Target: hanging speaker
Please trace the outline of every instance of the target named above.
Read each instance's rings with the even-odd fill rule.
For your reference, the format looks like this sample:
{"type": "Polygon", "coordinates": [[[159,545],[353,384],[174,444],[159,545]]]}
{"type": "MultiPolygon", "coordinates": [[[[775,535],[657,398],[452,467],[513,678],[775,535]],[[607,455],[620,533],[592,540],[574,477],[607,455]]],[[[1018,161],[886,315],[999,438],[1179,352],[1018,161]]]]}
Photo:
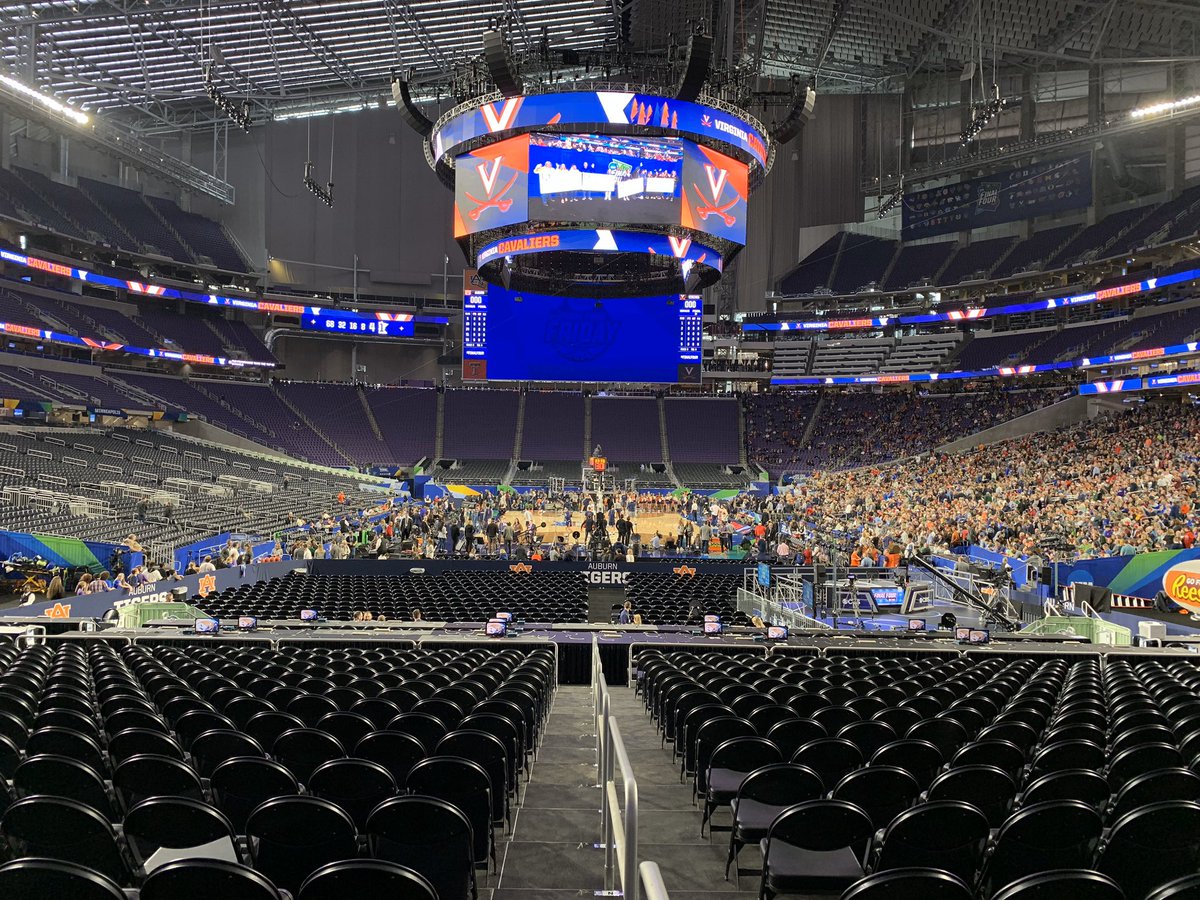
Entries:
{"type": "Polygon", "coordinates": [[[427,137],[431,134],[433,127],[433,122],[418,109],[412,100],[409,90],[407,81],[395,77],[391,83],[392,95],[402,118],[414,130],[423,137],[427,137]]]}
{"type": "Polygon", "coordinates": [[[502,31],[491,29],[483,33],[483,54],[490,74],[497,88],[506,96],[517,96],[523,93],[522,80],[514,68],[502,31]]]}
{"type": "Polygon", "coordinates": [[[786,144],[795,138],[805,126],[813,114],[816,94],[814,89],[806,84],[802,93],[795,97],[786,117],[771,133],[771,138],[779,144],[786,144]]]}
{"type": "Polygon", "coordinates": [[[687,58],[684,70],[676,87],[675,95],[678,100],[694,101],[701,93],[710,71],[712,48],[712,37],[701,34],[694,34],[688,38],[687,58]]]}

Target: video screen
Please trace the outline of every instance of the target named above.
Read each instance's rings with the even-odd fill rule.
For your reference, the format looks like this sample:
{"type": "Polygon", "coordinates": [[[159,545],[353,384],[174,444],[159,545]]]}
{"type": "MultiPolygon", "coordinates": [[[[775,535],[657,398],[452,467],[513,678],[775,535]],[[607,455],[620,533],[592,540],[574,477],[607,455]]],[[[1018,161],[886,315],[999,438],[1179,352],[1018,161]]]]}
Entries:
{"type": "Polygon", "coordinates": [[[315,622],[318,618],[318,611],[314,609],[304,609],[300,611],[300,621],[315,622]]]}
{"type": "Polygon", "coordinates": [[[768,626],[766,638],[769,640],[787,640],[788,636],[788,628],[785,626],[774,626],[768,626]]]}
{"type": "Polygon", "coordinates": [[[955,641],[966,643],[970,640],[971,629],[968,627],[964,627],[960,626],[955,628],[955,641]]]}
{"type": "Polygon", "coordinates": [[[487,622],[485,628],[486,636],[501,637],[505,636],[507,629],[507,621],[500,619],[492,619],[487,622]]]}
{"type": "Polygon", "coordinates": [[[214,618],[199,618],[194,621],[194,631],[198,634],[217,634],[219,631],[219,620],[214,618]]]}
{"type": "Polygon", "coordinates": [[[511,622],[513,619],[513,614],[510,612],[497,612],[493,618],[507,622],[511,622]]]}
{"type": "Polygon", "coordinates": [[[567,298],[512,291],[490,284],[485,303],[475,302],[464,316],[464,360],[470,359],[477,377],[490,380],[593,382],[675,383],[689,380],[685,370],[698,368],[703,314],[701,302],[685,296],[673,295],[615,299],[567,298]]]}
{"type": "Polygon", "coordinates": [[[456,238],[481,231],[524,222],[529,218],[528,200],[529,180],[529,135],[520,135],[459,156],[455,160],[455,196],[453,233],[456,238]]]}
{"type": "Polygon", "coordinates": [[[703,622],[720,622],[721,620],[720,615],[708,614],[704,616],[703,622]]]}
{"type": "Polygon", "coordinates": [[[971,629],[969,633],[968,643],[973,644],[985,644],[990,643],[990,631],[983,629],[971,629]]]}
{"type": "Polygon", "coordinates": [[[922,632],[926,630],[926,622],[922,619],[908,619],[907,630],[911,632],[922,632]]]}
{"type": "Polygon", "coordinates": [[[683,200],[678,221],[684,227],[714,235],[742,245],[746,244],[749,184],[747,164],[703,146],[685,140],[682,145],[685,152],[682,170],[683,200]]]}
{"type": "Polygon", "coordinates": [[[870,591],[871,597],[877,607],[888,606],[896,606],[900,605],[902,598],[902,591],[898,588],[872,588],[870,591]]]}
{"type": "Polygon", "coordinates": [[[238,620],[238,629],[244,631],[252,631],[257,629],[258,619],[253,616],[241,616],[238,620]]]}
{"type": "Polygon", "coordinates": [[[718,620],[714,621],[706,621],[704,624],[704,633],[708,635],[718,635],[722,633],[722,623],[718,620]]]}
{"type": "Polygon", "coordinates": [[[636,224],[679,224],[683,150],[682,141],[672,138],[640,138],[611,135],[531,134],[528,147],[529,178],[528,203],[529,219],[537,221],[585,222],[590,221],[636,224]]]}

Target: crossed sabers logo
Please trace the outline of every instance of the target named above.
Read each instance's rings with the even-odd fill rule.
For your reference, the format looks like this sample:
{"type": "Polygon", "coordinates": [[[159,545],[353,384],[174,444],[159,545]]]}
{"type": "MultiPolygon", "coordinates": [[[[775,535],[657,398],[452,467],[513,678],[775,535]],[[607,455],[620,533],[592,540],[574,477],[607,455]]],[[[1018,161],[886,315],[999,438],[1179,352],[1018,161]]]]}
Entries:
{"type": "Polygon", "coordinates": [[[515,183],[519,174],[515,171],[505,184],[497,192],[496,187],[502,165],[503,156],[498,156],[489,163],[480,163],[476,165],[485,193],[485,199],[476,198],[469,192],[465,192],[465,196],[477,206],[467,213],[472,221],[477,221],[484,210],[496,206],[502,213],[508,211],[514,200],[505,196],[515,183]]]}
{"type": "Polygon", "coordinates": [[[690,577],[696,575],[697,571],[696,568],[685,565],[681,565],[681,566],[673,568],[672,572],[681,577],[686,576],[690,577]]]}
{"type": "Polygon", "coordinates": [[[531,565],[524,563],[517,563],[519,564],[510,565],[509,568],[510,572],[520,574],[524,573],[525,574],[532,573],[533,569],[531,565]]]}
{"type": "MultiPolygon", "coordinates": [[[[736,222],[736,217],[727,211],[739,201],[736,195],[727,203],[721,206],[721,198],[728,179],[728,172],[711,164],[704,164],[712,201],[703,200],[702,204],[696,207],[696,212],[701,220],[705,220],[711,215],[717,215],[722,219],[726,227],[732,227],[736,222]]],[[[704,199],[705,195],[694,181],[693,186],[698,196],[704,199]]]]}

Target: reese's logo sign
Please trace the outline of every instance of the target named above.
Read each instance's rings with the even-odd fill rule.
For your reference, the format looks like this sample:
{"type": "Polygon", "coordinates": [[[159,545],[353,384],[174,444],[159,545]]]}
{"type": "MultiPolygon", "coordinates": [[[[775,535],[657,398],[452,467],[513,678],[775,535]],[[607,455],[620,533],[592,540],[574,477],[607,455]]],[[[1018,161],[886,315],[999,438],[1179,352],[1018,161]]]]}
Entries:
{"type": "Polygon", "coordinates": [[[1163,575],[1163,589],[1174,602],[1194,613],[1200,611],[1200,560],[1194,560],[1176,564],[1163,575]]]}

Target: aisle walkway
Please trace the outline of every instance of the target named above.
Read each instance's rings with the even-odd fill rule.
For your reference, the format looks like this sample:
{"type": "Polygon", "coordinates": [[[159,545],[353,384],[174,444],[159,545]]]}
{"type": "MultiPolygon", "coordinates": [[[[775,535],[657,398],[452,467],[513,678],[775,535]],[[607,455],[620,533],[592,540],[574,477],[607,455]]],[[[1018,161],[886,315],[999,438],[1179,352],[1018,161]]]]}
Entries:
{"type": "MultiPolygon", "coordinates": [[[[619,723],[638,785],[640,801],[639,832],[639,858],[657,862],[672,900],[746,900],[757,898],[758,876],[742,876],[740,893],[736,891],[732,879],[726,883],[723,874],[728,845],[728,832],[717,832],[711,843],[700,835],[701,810],[692,804],[690,783],[680,783],[678,762],[672,762],[670,747],[661,748],[661,739],[643,705],[630,688],[616,687],[610,689],[610,710],[619,723]]],[[[757,866],[759,855],[753,847],[742,852],[743,867],[757,866]]],[[[728,822],[728,812],[717,814],[720,822],[728,822]]]]}
{"type": "Polygon", "coordinates": [[[562,686],[558,690],[529,782],[521,785],[521,804],[516,813],[511,835],[498,838],[499,875],[481,883],[480,900],[553,900],[594,896],[594,892],[603,888],[603,852],[594,848],[600,833],[600,790],[594,786],[596,775],[595,735],[589,686],[562,686]]]}

